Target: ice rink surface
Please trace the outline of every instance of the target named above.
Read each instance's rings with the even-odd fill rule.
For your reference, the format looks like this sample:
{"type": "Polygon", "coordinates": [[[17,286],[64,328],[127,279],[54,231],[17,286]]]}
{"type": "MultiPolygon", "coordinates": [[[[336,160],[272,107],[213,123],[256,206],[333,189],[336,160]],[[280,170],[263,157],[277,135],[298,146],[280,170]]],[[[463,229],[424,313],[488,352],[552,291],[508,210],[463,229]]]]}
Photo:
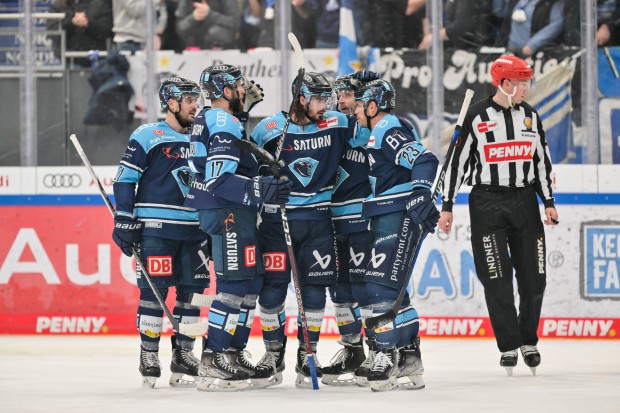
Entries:
{"type": "MultiPolygon", "coordinates": [[[[616,412],[620,412],[620,342],[587,340],[545,340],[539,343],[542,361],[534,378],[521,359],[510,379],[499,365],[499,354],[493,340],[469,340],[423,339],[421,345],[425,370],[426,389],[416,391],[402,390],[373,394],[368,388],[333,387],[322,385],[318,391],[296,389],[294,385],[294,371],[297,342],[293,337],[289,338],[283,384],[269,389],[229,393],[205,393],[190,389],[175,389],[168,386],[170,355],[169,337],[163,337],[160,353],[162,375],[154,389],[141,389],[138,368],[139,341],[137,336],[0,336],[0,411],[13,413],[44,412],[183,413],[193,412],[288,413],[311,412],[321,413],[476,412],[616,412]]],[[[326,366],[340,346],[332,339],[325,339],[319,343],[318,359],[326,366]]],[[[253,337],[248,348],[255,363],[263,354],[262,341],[253,337]]],[[[194,352],[199,356],[198,345],[194,352]]]]}

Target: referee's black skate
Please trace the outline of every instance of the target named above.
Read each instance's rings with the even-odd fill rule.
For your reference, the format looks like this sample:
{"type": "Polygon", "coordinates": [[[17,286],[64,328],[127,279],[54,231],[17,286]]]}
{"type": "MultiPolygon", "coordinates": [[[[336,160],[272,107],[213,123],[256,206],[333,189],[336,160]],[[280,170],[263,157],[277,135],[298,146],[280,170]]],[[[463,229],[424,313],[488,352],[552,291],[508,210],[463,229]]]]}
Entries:
{"type": "Polygon", "coordinates": [[[423,378],[424,368],[421,357],[420,344],[420,337],[415,337],[409,345],[399,349],[399,371],[397,375],[399,385],[399,389],[403,389],[416,390],[425,388],[425,383],[423,378]]]}
{"type": "MultiPolygon", "coordinates": [[[[295,369],[297,373],[296,381],[295,383],[296,387],[300,388],[313,389],[312,381],[308,359],[308,355],[306,351],[305,347],[299,347],[297,353],[297,363],[295,369]]],[[[316,356],[316,352],[313,352],[313,355],[317,378],[321,378],[323,374],[322,368],[317,357],[316,356]]]]}
{"type": "Polygon", "coordinates": [[[339,350],[332,360],[332,364],[322,369],[323,373],[322,383],[327,385],[348,386],[352,386],[356,385],[356,378],[354,372],[366,359],[364,352],[362,338],[356,343],[350,343],[339,341],[344,347],[339,350]]]}
{"type": "Polygon", "coordinates": [[[170,366],[171,374],[172,372],[169,382],[170,386],[175,387],[192,388],[196,387],[199,374],[198,371],[200,361],[196,358],[191,349],[185,349],[179,346],[176,341],[176,337],[172,334],[171,338],[172,344],[172,357],[170,366]]]}
{"type": "Polygon", "coordinates": [[[161,375],[161,365],[159,360],[157,351],[147,351],[141,345],[140,350],[140,360],[139,371],[142,376],[142,386],[149,388],[154,388],[156,381],[161,375]]]}
{"type": "Polygon", "coordinates": [[[518,359],[518,354],[516,349],[505,352],[501,352],[500,366],[504,367],[509,377],[511,377],[513,372],[513,368],[517,365],[518,359]]]}
{"type": "Polygon", "coordinates": [[[520,348],[523,359],[525,364],[529,367],[531,371],[534,376],[536,375],[536,367],[541,363],[541,357],[539,352],[536,346],[525,345],[520,348]]]}
{"type": "Polygon", "coordinates": [[[375,339],[368,338],[366,341],[369,350],[368,355],[364,361],[354,372],[356,384],[361,387],[369,387],[368,376],[372,367],[374,363],[374,359],[377,351],[375,339]]]}
{"type": "Polygon", "coordinates": [[[399,371],[399,351],[396,349],[385,349],[377,351],[375,355],[374,363],[368,376],[368,381],[372,391],[379,392],[393,390],[398,387],[398,382],[397,375],[399,371]]]}

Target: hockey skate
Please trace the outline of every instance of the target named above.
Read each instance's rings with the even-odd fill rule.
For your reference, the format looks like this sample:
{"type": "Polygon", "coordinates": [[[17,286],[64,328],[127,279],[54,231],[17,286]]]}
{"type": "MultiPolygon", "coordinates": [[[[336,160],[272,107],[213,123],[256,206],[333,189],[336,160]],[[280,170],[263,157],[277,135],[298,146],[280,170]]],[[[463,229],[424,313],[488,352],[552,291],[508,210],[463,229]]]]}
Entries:
{"type": "Polygon", "coordinates": [[[374,339],[367,339],[367,345],[369,349],[368,356],[360,366],[354,371],[355,381],[358,386],[363,387],[369,387],[368,379],[368,375],[374,363],[375,356],[377,351],[376,346],[374,339]]]}
{"type": "Polygon", "coordinates": [[[395,349],[385,349],[376,352],[374,362],[368,376],[368,381],[372,391],[379,392],[393,390],[398,387],[398,381],[397,376],[399,369],[399,351],[395,349]]]}
{"type": "Polygon", "coordinates": [[[403,348],[399,349],[399,372],[397,375],[399,389],[419,390],[425,388],[425,383],[422,376],[424,369],[421,358],[421,353],[419,345],[420,341],[420,337],[415,337],[411,344],[403,348]]]}
{"type": "MultiPolygon", "coordinates": [[[[296,370],[297,374],[295,385],[299,388],[309,389],[313,389],[312,379],[308,362],[308,355],[304,347],[299,347],[297,353],[297,362],[295,370],[296,370]]],[[[323,374],[321,366],[315,352],[313,352],[317,378],[321,378],[323,374]]]]}
{"type": "Polygon", "coordinates": [[[263,357],[256,366],[256,369],[260,371],[251,381],[266,381],[266,384],[262,387],[271,387],[280,384],[283,380],[282,373],[285,368],[286,337],[285,337],[282,348],[278,350],[267,350],[263,357]]]}
{"type": "Polygon", "coordinates": [[[248,373],[249,377],[249,383],[250,387],[255,389],[268,387],[269,383],[268,379],[271,375],[269,370],[261,369],[255,366],[247,359],[252,357],[248,351],[239,349],[228,349],[227,354],[233,366],[238,369],[248,373]]]}
{"type": "Polygon", "coordinates": [[[196,388],[198,377],[198,368],[200,363],[193,353],[191,349],[184,349],[177,345],[176,338],[173,334],[171,337],[173,350],[171,364],[170,363],[171,376],[169,382],[170,386],[184,388],[196,388]]]}
{"type": "Polygon", "coordinates": [[[518,355],[517,350],[512,350],[501,353],[500,366],[504,367],[509,377],[511,377],[513,372],[513,368],[517,365],[518,359],[518,355]]]}
{"type": "Polygon", "coordinates": [[[332,360],[332,364],[322,369],[323,371],[322,383],[327,385],[346,386],[351,386],[356,384],[356,378],[353,372],[365,361],[365,357],[362,339],[357,343],[349,343],[338,340],[338,343],[344,346],[336,354],[332,360]]]}
{"type": "Polygon", "coordinates": [[[238,368],[229,361],[228,356],[225,352],[217,352],[207,349],[203,351],[199,368],[199,372],[200,378],[197,386],[198,390],[205,391],[237,391],[246,389],[250,386],[248,373],[238,368]]]}
{"type": "Polygon", "coordinates": [[[154,388],[156,381],[161,375],[161,367],[157,351],[148,351],[141,347],[140,348],[140,360],[139,371],[142,376],[142,386],[146,388],[154,388]]]}
{"type": "Polygon", "coordinates": [[[523,359],[525,363],[530,369],[533,375],[536,376],[536,367],[541,363],[541,357],[539,352],[536,346],[525,345],[520,348],[523,359]]]}

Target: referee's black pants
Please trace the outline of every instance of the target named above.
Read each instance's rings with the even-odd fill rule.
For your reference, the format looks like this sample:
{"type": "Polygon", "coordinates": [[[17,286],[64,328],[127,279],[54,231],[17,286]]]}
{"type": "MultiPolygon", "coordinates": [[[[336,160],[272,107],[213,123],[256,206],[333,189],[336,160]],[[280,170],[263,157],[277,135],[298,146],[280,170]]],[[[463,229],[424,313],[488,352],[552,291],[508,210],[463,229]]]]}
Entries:
{"type": "Polygon", "coordinates": [[[493,191],[477,187],[473,188],[469,198],[469,207],[471,219],[471,242],[477,275],[484,288],[486,303],[499,350],[503,352],[518,348],[523,345],[536,345],[538,341],[537,333],[546,282],[546,254],[544,232],[535,191],[531,186],[509,191],[493,191]],[[513,269],[514,267],[520,301],[518,316],[516,311],[513,285],[513,269]]]}

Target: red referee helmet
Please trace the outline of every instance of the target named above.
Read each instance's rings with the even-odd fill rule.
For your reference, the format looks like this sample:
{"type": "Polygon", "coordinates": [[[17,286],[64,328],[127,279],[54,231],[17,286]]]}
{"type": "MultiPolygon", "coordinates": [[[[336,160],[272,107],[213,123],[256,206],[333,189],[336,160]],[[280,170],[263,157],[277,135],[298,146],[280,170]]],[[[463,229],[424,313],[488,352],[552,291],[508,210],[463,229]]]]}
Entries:
{"type": "Polygon", "coordinates": [[[533,70],[529,64],[524,60],[515,56],[502,56],[494,61],[491,67],[490,72],[492,79],[492,84],[498,87],[503,79],[518,80],[518,81],[531,79],[533,75],[533,70]]]}

